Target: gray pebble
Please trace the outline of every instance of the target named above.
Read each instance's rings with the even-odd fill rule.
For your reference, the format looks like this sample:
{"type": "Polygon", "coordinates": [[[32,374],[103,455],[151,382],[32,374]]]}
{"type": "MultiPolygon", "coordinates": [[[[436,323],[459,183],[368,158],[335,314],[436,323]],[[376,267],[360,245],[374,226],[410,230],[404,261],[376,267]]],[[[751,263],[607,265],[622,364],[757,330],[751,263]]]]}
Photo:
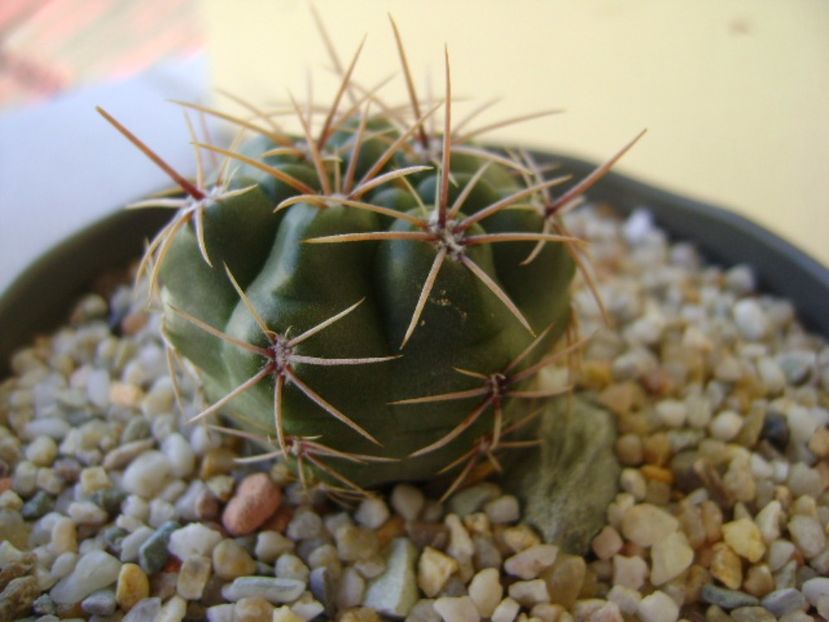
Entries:
{"type": "Polygon", "coordinates": [[[719,606],[727,610],[735,609],[739,607],[756,606],[760,604],[759,599],[745,592],[718,587],[712,584],[708,584],[703,587],[701,595],[703,601],[710,604],[719,606]]]}
{"type": "Polygon", "coordinates": [[[127,614],[122,620],[122,622],[155,622],[161,611],[161,599],[157,597],[143,599],[133,606],[127,614]]]}
{"type": "Polygon", "coordinates": [[[117,604],[115,598],[115,593],[111,590],[107,589],[103,589],[92,593],[81,602],[81,608],[87,613],[92,615],[107,616],[112,615],[115,611],[117,604]]]}
{"type": "Polygon", "coordinates": [[[326,613],[333,618],[335,611],[336,603],[335,599],[336,595],[336,582],[331,572],[328,568],[323,566],[314,569],[311,573],[309,579],[310,590],[313,595],[325,608],[326,613]]]}
{"type": "Polygon", "coordinates": [[[141,568],[148,574],[154,574],[162,569],[168,558],[168,544],[171,534],[181,527],[174,520],[166,523],[156,530],[141,546],[138,552],[138,561],[141,568]]]}
{"type": "Polygon", "coordinates": [[[456,493],[448,500],[447,507],[448,511],[462,517],[481,510],[486,503],[495,499],[501,495],[501,490],[499,486],[493,483],[488,482],[484,482],[464,489],[456,493]]]}
{"type": "Polygon", "coordinates": [[[792,611],[803,609],[806,605],[806,599],[801,592],[793,588],[788,588],[774,591],[764,597],[760,604],[777,617],[781,616],[792,611]]]}
{"type": "Polygon", "coordinates": [[[21,510],[21,514],[25,520],[35,520],[40,518],[55,509],[55,498],[42,490],[38,490],[29,500],[25,502],[21,510]]]}
{"type": "Polygon", "coordinates": [[[302,594],[306,586],[305,582],[293,579],[265,577],[239,577],[222,589],[222,596],[228,600],[234,602],[247,597],[262,597],[274,604],[278,604],[295,601],[302,594]]]}

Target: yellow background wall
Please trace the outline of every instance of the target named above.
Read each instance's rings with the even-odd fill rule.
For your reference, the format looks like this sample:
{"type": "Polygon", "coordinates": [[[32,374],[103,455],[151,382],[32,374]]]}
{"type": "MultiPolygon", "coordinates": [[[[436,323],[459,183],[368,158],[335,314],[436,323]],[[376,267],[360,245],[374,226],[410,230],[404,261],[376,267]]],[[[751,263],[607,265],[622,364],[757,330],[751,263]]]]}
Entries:
{"type": "MultiPolygon", "coordinates": [[[[547,148],[595,160],[604,159],[645,126],[650,132],[620,164],[619,170],[668,189],[735,209],[780,233],[829,266],[829,4],[821,0],[695,0],[555,1],[549,0],[318,0],[316,4],[343,58],[348,60],[364,34],[369,36],[355,76],[368,85],[400,67],[386,14],[391,11],[400,27],[422,97],[427,72],[438,96],[442,95],[443,43],[449,46],[455,95],[474,96],[477,103],[495,95],[505,98],[482,118],[482,122],[535,110],[562,107],[567,113],[515,126],[490,136],[494,140],[547,148]]],[[[314,71],[314,96],[322,102],[337,84],[305,0],[204,0],[203,7],[215,84],[258,102],[286,99],[287,89],[304,98],[307,70],[314,71]]],[[[403,80],[398,76],[383,92],[395,101],[404,99],[403,80]]],[[[457,106],[457,116],[470,109],[474,103],[457,106]]]]}

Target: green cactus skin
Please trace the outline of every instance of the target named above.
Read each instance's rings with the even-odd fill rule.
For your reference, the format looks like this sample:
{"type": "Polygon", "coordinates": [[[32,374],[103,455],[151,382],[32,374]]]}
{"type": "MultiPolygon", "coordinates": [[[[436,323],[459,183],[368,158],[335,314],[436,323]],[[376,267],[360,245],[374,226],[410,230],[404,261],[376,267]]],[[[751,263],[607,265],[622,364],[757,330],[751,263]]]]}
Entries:
{"type": "MultiPolygon", "coordinates": [[[[307,130],[300,138],[264,130],[235,151],[204,144],[199,148],[220,153],[236,163],[234,174],[216,173],[213,185],[200,189],[166,168],[188,196],[159,203],[179,208],[172,222],[150,246],[145,267],[153,263],[152,282],[161,286],[165,335],[177,352],[199,368],[205,393],[213,405],[194,419],[220,412],[243,434],[259,441],[269,456],[282,454],[305,483],[315,480],[335,491],[359,491],[393,481],[430,479],[447,471],[456,474],[455,487],[484,454],[529,444],[516,438],[547,395],[535,389],[535,374],[552,360],[552,347],[571,325],[569,290],[578,255],[559,220],[559,210],[593,183],[629,146],[590,177],[554,201],[548,190],[565,178],[545,183],[530,160],[513,164],[480,148],[452,143],[448,60],[444,136],[427,136],[419,106],[412,93],[415,122],[407,126],[395,117],[337,112],[342,94],[350,88],[351,67],[343,75],[343,86],[318,137],[307,130]]],[[[133,135],[102,111],[129,139],[150,153],[133,135]]]]}

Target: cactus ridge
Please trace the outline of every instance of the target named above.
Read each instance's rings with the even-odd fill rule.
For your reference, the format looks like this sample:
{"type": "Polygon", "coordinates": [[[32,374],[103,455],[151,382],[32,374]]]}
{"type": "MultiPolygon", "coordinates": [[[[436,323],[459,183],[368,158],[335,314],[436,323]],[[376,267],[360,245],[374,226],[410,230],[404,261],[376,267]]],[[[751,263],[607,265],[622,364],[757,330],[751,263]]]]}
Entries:
{"type": "Polygon", "coordinates": [[[447,488],[450,494],[479,469],[500,470],[499,451],[533,447],[530,429],[541,402],[570,389],[539,387],[538,372],[574,354],[585,341],[574,337],[568,285],[578,269],[594,292],[584,243],[568,233],[560,217],[641,137],[641,133],[587,177],[553,197],[552,190],[571,181],[567,174],[546,180],[545,171],[528,153],[496,153],[468,141],[496,128],[560,111],[548,110],[473,128],[472,122],[495,102],[488,101],[454,123],[449,54],[445,48],[445,95],[439,102],[417,98],[398,25],[391,23],[409,97],[407,106],[389,106],[376,94],[388,80],[366,89],[352,78],[364,42],[346,65],[341,62],[317,14],[313,13],[341,81],[330,107],[298,102],[292,95],[285,106],[269,112],[224,92],[248,113],[238,117],[201,104],[182,102],[197,164],[196,180],[187,180],[106,111],[100,113],[171,178],[184,194],[153,197],[130,206],[174,209],[173,217],[150,242],[137,272],[149,280],[151,298],[161,301],[170,365],[182,357],[197,366],[209,405],[190,420],[256,442],[265,450],[242,461],[285,459],[304,487],[318,486],[335,496],[351,498],[388,481],[425,479],[458,471],[447,488]],[[200,140],[187,111],[217,117],[238,127],[237,135],[227,147],[215,145],[203,128],[200,140]],[[301,128],[298,136],[284,131],[279,122],[291,114],[301,128]],[[235,427],[213,424],[222,413],[235,427]],[[569,345],[550,353],[562,335],[569,345]],[[443,109],[442,127],[436,126],[435,113],[443,109]]]}

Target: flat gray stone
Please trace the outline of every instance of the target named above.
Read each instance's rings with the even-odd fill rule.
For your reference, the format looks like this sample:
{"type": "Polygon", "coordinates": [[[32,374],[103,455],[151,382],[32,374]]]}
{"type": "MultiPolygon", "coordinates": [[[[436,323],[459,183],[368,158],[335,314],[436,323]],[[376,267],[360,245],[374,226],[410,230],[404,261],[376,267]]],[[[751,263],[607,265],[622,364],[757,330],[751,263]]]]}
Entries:
{"type": "Polygon", "coordinates": [[[502,488],[518,497],[523,508],[524,521],[539,530],[546,542],[555,544],[568,553],[580,555],[588,551],[593,537],[604,526],[607,507],[618,492],[618,482],[621,468],[615,456],[614,445],[617,435],[613,417],[608,411],[581,397],[551,400],[542,417],[538,431],[543,445],[537,450],[523,451],[524,456],[508,467],[502,478],[502,488]]]}

